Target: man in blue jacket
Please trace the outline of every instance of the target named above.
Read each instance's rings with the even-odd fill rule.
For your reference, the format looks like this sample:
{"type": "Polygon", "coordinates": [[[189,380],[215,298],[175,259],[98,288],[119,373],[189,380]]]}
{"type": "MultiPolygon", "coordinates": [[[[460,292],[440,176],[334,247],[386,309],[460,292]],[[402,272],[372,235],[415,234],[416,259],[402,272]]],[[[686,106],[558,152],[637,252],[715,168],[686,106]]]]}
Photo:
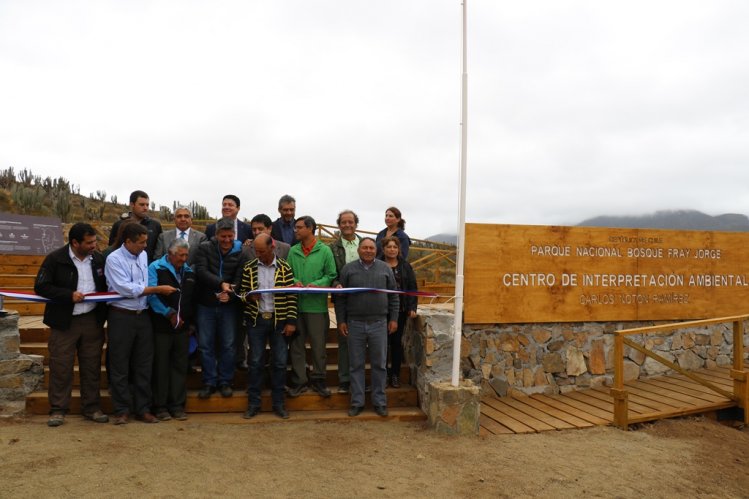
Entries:
{"type": "Polygon", "coordinates": [[[187,419],[185,411],[189,347],[189,331],[194,320],[193,307],[193,293],[196,282],[195,274],[186,262],[189,256],[189,243],[184,239],[177,238],[172,240],[165,255],[149,265],[148,272],[149,286],[168,285],[175,287],[180,291],[167,296],[161,295],[149,295],[148,300],[154,337],[154,355],[152,385],[154,414],[161,422],[173,418],[179,420],[187,419]]]}

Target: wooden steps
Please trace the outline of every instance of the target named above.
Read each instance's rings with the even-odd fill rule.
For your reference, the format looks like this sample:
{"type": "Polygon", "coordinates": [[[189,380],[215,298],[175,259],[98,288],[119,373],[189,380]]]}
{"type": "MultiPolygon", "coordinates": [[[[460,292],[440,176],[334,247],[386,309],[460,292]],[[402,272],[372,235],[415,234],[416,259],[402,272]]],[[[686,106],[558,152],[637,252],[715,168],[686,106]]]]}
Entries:
{"type": "MultiPolygon", "coordinates": [[[[403,366],[400,373],[403,386],[397,389],[387,388],[389,416],[382,419],[369,409],[356,418],[349,418],[347,414],[350,403],[350,395],[337,393],[338,378],[337,365],[337,332],[332,326],[327,333],[326,351],[328,355],[326,369],[328,386],[332,393],[331,397],[323,398],[310,390],[296,398],[286,397],[286,406],[294,420],[356,420],[379,419],[397,421],[415,421],[427,419],[418,406],[418,395],[416,389],[408,385],[410,374],[408,367],[403,366]]],[[[200,414],[211,414],[216,420],[237,423],[280,422],[271,412],[271,397],[269,389],[262,392],[262,411],[268,411],[249,421],[243,419],[236,413],[243,413],[247,407],[247,372],[236,370],[234,380],[234,396],[223,399],[218,393],[206,400],[199,399],[196,394],[202,385],[199,365],[197,371],[187,375],[188,397],[186,409],[190,417],[200,414]]],[[[47,365],[49,330],[41,321],[41,317],[21,317],[19,323],[21,338],[21,352],[29,354],[43,355],[45,364],[44,386],[27,397],[27,413],[37,415],[48,415],[49,407],[46,390],[49,374],[47,365]]],[[[70,414],[80,414],[79,372],[76,364],[74,371],[74,386],[70,410],[70,414]]],[[[107,388],[106,372],[102,366],[101,387],[102,411],[112,413],[112,401],[107,388]]],[[[367,408],[371,409],[370,395],[366,394],[367,408]]],[[[367,368],[367,382],[369,382],[369,368],[367,368]]]]}

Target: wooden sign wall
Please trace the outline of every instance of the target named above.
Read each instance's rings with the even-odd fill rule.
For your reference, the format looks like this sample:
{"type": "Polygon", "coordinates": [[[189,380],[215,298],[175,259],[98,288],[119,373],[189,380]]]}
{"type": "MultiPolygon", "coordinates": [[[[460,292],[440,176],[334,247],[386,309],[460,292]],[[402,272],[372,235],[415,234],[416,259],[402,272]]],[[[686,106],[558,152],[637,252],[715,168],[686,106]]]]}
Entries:
{"type": "Polygon", "coordinates": [[[683,320],[749,313],[749,233],[576,227],[467,224],[466,229],[464,315],[466,323],[506,323],[659,320],[683,320]]]}

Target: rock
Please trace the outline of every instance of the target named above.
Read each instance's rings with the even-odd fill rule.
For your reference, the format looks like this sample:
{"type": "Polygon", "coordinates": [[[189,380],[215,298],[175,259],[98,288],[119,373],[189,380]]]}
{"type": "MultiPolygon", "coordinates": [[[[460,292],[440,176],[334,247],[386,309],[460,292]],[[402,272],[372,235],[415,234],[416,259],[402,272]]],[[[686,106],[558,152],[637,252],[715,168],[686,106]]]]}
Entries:
{"type": "Polygon", "coordinates": [[[505,367],[503,361],[502,363],[498,363],[493,365],[491,371],[491,376],[495,378],[499,376],[503,376],[505,367]]]}
{"type": "Polygon", "coordinates": [[[704,360],[690,350],[687,350],[677,354],[678,363],[681,368],[688,370],[695,370],[703,367],[704,360]]]}
{"type": "Polygon", "coordinates": [[[472,349],[471,347],[471,343],[467,341],[462,341],[461,344],[461,358],[468,358],[470,354],[472,349]]]}
{"type": "Polygon", "coordinates": [[[710,342],[710,336],[706,334],[697,334],[695,337],[695,344],[700,345],[708,345],[710,342]]]}
{"type": "Polygon", "coordinates": [[[714,346],[720,346],[723,342],[723,335],[721,331],[719,330],[715,330],[711,335],[710,340],[710,344],[714,346]]]}
{"type": "Polygon", "coordinates": [[[557,373],[565,371],[565,365],[562,359],[561,354],[557,353],[550,353],[543,356],[543,368],[545,372],[550,373],[557,373]]]}
{"type": "Polygon", "coordinates": [[[604,342],[602,339],[599,339],[591,341],[591,347],[589,359],[589,369],[590,373],[596,375],[605,374],[606,370],[606,361],[604,347],[604,342]]]}
{"type": "Polygon", "coordinates": [[[482,364],[481,367],[482,375],[484,379],[489,379],[491,373],[492,367],[490,364],[482,364]]]}
{"type": "MultiPolygon", "coordinates": [[[[647,357],[642,366],[642,370],[648,375],[664,374],[666,372],[670,370],[666,365],[662,364],[654,359],[649,357],[647,357]]],[[[676,359],[671,353],[666,352],[662,352],[660,356],[672,362],[676,359]]]]}
{"type": "Polygon", "coordinates": [[[639,365],[642,365],[645,361],[646,357],[645,354],[637,350],[633,349],[629,347],[625,347],[625,356],[634,362],[639,365]]]}
{"type": "Polygon", "coordinates": [[[510,384],[505,380],[496,377],[489,380],[489,384],[494,391],[495,391],[497,395],[504,398],[507,394],[510,384]]]}
{"type": "Polygon", "coordinates": [[[728,366],[732,365],[732,361],[730,357],[726,355],[718,355],[715,360],[715,363],[719,366],[723,367],[724,366],[728,366]]]}
{"type": "Polygon", "coordinates": [[[507,383],[511,386],[515,384],[515,370],[511,368],[505,371],[505,377],[507,381],[507,383]]]}
{"type": "Polygon", "coordinates": [[[521,369],[522,367],[522,360],[518,358],[514,358],[516,359],[513,359],[513,367],[516,369],[521,369]]]}
{"type": "Polygon", "coordinates": [[[625,359],[623,366],[624,382],[635,380],[639,378],[640,371],[640,367],[635,363],[629,360],[625,359]]]}
{"type": "Polygon", "coordinates": [[[672,339],[672,349],[674,350],[678,350],[683,349],[684,346],[682,334],[678,333],[674,333],[672,339]]]}
{"type": "Polygon", "coordinates": [[[524,387],[528,387],[533,386],[533,380],[534,378],[533,373],[530,369],[526,368],[525,367],[522,371],[522,375],[523,385],[524,387]]]}
{"type": "Polygon", "coordinates": [[[571,376],[577,376],[586,372],[587,370],[583,353],[578,349],[572,346],[568,346],[566,350],[567,363],[566,368],[566,373],[571,376]]]}
{"type": "Polygon", "coordinates": [[[549,380],[542,367],[537,367],[534,374],[533,385],[536,386],[541,386],[549,384],[549,380]]]}
{"type": "Polygon", "coordinates": [[[691,332],[690,332],[688,333],[687,333],[682,336],[683,348],[685,349],[689,349],[695,346],[695,333],[691,332]]]}
{"type": "Polygon", "coordinates": [[[552,342],[550,342],[547,346],[547,348],[549,352],[553,352],[560,351],[564,345],[564,342],[560,340],[556,340],[552,342]]]}
{"type": "Polygon", "coordinates": [[[541,344],[545,343],[551,339],[552,335],[550,331],[544,330],[535,330],[532,332],[532,336],[536,343],[541,344]]]}

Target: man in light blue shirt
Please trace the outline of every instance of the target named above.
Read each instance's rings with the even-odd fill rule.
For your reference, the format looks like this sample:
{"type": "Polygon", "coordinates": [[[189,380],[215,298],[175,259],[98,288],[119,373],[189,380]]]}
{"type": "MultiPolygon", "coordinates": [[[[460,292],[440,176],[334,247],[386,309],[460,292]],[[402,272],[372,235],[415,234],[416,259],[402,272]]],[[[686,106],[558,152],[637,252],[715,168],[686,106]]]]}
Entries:
{"type": "Polygon", "coordinates": [[[110,385],[114,409],[114,424],[124,424],[128,423],[131,404],[135,412],[136,418],[148,423],[159,422],[151,412],[151,379],[153,356],[153,338],[150,318],[147,312],[147,296],[153,294],[169,295],[178,289],[167,285],[148,287],[148,276],[147,257],[145,251],[148,235],[147,229],[139,224],[129,224],[124,229],[122,246],[110,254],[106,260],[105,271],[109,291],[123,295],[125,299],[111,303],[108,316],[108,340],[110,385]],[[134,387],[132,401],[130,395],[131,366],[134,387]]]}

